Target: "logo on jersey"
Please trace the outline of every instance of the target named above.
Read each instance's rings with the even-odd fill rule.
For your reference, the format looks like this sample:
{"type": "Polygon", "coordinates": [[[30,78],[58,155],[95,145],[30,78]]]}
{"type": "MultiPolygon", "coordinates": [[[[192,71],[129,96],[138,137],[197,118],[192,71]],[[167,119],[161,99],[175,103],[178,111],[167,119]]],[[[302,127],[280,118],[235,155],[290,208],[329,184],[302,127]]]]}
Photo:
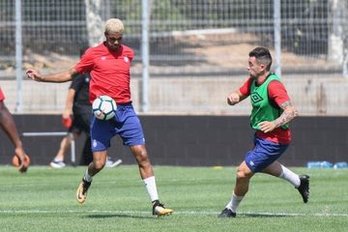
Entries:
{"type": "Polygon", "coordinates": [[[94,139],[92,143],[92,145],[94,148],[97,147],[98,144],[96,140],[94,139]]]}
{"type": "Polygon", "coordinates": [[[125,63],[129,63],[129,58],[125,56],[124,58],[123,56],[123,59],[125,63]]]}
{"type": "Polygon", "coordinates": [[[101,60],[106,60],[106,58],[107,57],[103,56],[102,55],[101,60]]]}
{"type": "Polygon", "coordinates": [[[263,98],[256,92],[252,93],[250,96],[251,100],[253,103],[257,103],[263,100],[263,98]]]}

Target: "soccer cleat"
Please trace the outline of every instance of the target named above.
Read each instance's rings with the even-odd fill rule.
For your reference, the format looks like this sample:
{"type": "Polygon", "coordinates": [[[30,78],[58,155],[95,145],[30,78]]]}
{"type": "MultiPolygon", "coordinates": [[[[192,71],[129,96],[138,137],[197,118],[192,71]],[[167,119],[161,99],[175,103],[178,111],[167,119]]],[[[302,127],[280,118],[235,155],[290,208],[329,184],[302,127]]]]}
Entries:
{"type": "Polygon", "coordinates": [[[217,216],[220,218],[230,218],[230,217],[232,218],[236,217],[236,213],[234,211],[233,213],[231,209],[226,208],[217,216]]]}
{"type": "Polygon", "coordinates": [[[157,200],[156,199],[153,203],[153,209],[152,214],[158,216],[158,217],[161,216],[169,215],[173,213],[173,210],[171,209],[165,208],[163,204],[162,204],[157,200]]]}
{"type": "Polygon", "coordinates": [[[62,161],[58,161],[54,160],[50,162],[50,166],[53,168],[59,169],[62,168],[63,168],[67,165],[62,161]]]}
{"type": "Polygon", "coordinates": [[[87,197],[87,192],[91,184],[91,182],[88,182],[83,179],[82,180],[79,185],[76,193],[76,198],[79,203],[82,204],[84,203],[87,197]]]}
{"type": "Polygon", "coordinates": [[[307,203],[308,201],[309,196],[310,192],[309,185],[309,178],[311,178],[307,175],[301,175],[299,176],[300,180],[300,185],[297,189],[301,195],[304,203],[307,203]]]}

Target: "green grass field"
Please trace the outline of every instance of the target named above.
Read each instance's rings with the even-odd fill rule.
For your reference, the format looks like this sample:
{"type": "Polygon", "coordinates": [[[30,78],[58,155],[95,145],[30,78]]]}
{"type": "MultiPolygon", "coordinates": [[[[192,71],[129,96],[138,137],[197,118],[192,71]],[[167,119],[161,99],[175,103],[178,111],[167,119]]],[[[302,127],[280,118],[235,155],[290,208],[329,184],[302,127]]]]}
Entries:
{"type": "Polygon", "coordinates": [[[156,166],[155,171],[160,197],[166,206],[174,209],[175,213],[170,216],[156,218],[151,215],[151,208],[150,201],[143,184],[139,177],[137,166],[122,165],[112,169],[105,169],[95,177],[85,204],[80,206],[75,199],[75,191],[85,169],[81,167],[74,168],[70,167],[59,170],[54,170],[47,167],[31,167],[27,174],[21,175],[13,167],[0,166],[0,232],[11,231],[74,231],[145,231],[149,232],[176,231],[255,231],[259,232],[266,231],[297,232],[302,231],[329,232],[348,231],[348,169],[336,170],[320,170],[300,168],[293,168],[297,173],[308,173],[311,177],[311,196],[308,204],[303,204],[301,198],[296,189],[286,182],[280,179],[261,174],[255,176],[252,180],[250,191],[240,206],[237,218],[231,219],[223,219],[217,218],[217,214],[222,210],[229,199],[234,182],[235,174],[235,168],[231,167],[216,169],[208,167],[194,168],[156,166]]]}

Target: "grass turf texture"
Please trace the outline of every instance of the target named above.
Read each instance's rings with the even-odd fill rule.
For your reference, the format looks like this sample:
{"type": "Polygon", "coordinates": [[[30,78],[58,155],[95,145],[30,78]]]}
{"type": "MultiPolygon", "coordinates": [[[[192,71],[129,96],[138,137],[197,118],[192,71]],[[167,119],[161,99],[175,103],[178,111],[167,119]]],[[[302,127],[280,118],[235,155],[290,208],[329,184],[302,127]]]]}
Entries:
{"type": "Polygon", "coordinates": [[[293,169],[298,173],[305,173],[311,175],[311,196],[308,204],[303,204],[300,196],[296,189],[283,180],[266,175],[258,174],[252,179],[249,193],[241,204],[236,219],[222,219],[217,216],[229,200],[235,177],[235,168],[229,167],[218,169],[207,167],[192,168],[156,166],[155,171],[160,198],[167,206],[175,210],[174,215],[158,218],[151,216],[151,205],[143,183],[139,178],[137,166],[122,165],[116,168],[110,169],[106,168],[95,177],[84,205],[79,205],[75,199],[75,191],[80,181],[85,168],[81,167],[74,168],[70,167],[58,170],[42,167],[31,167],[26,175],[20,174],[13,167],[5,166],[0,166],[0,231],[103,231],[149,231],[153,232],[166,231],[255,231],[259,232],[268,231],[296,232],[305,231],[327,232],[332,231],[347,231],[348,225],[348,169],[336,170],[325,169],[321,170],[298,168],[293,169]]]}

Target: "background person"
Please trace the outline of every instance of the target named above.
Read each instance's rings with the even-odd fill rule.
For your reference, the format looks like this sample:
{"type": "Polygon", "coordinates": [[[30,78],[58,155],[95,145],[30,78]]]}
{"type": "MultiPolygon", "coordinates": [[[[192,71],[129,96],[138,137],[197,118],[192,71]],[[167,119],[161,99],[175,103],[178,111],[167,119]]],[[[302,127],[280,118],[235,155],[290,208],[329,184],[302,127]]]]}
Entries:
{"type": "Polygon", "coordinates": [[[90,90],[90,102],[93,102],[97,96],[103,95],[107,95],[113,98],[117,104],[116,114],[114,118],[106,121],[96,119],[94,115],[91,124],[91,130],[93,158],[93,162],[90,163],[77,190],[76,198],[81,204],[85,202],[87,196],[87,192],[91,184],[93,176],[104,168],[107,156],[107,150],[110,146],[110,141],[113,136],[118,135],[122,138],[124,144],[128,146],[138,164],[140,175],[143,180],[152,204],[152,211],[153,215],[161,216],[171,214],[173,210],[165,208],[159,200],[155,178],[152,166],[145,145],[145,140],[141,123],[133,108],[132,104],[130,88],[130,69],[131,63],[134,57],[134,51],[130,48],[122,44],[122,39],[124,28],[122,21],[120,19],[112,18],[107,21],[105,25],[105,41],[95,47],[89,48],[76,65],[70,69],[66,71],[49,75],[43,75],[39,72],[33,69],[28,69],[27,72],[28,77],[36,81],[51,82],[63,82],[71,80],[73,76],[79,73],[90,73],[91,77],[90,90]]]}
{"type": "Polygon", "coordinates": [[[299,176],[281,164],[277,160],[285,151],[288,147],[291,141],[291,134],[288,123],[297,116],[297,111],[291,102],[284,85],[281,82],[278,76],[270,72],[270,68],[272,63],[272,58],[268,49],[263,47],[258,47],[249,52],[248,67],[249,77],[245,83],[237,90],[233,92],[226,98],[229,105],[235,105],[250,96],[252,108],[250,119],[250,125],[255,130],[254,141],[254,148],[246,153],[245,160],[241,163],[237,169],[237,175],[234,190],[231,199],[218,217],[235,217],[237,208],[249,189],[249,183],[254,174],[260,172],[284,179],[293,185],[300,193],[303,199],[304,203],[307,203],[309,195],[309,176],[305,175],[299,176]]]}
{"type": "MultiPolygon", "coordinates": [[[[82,152],[80,161],[80,165],[88,165],[93,159],[91,148],[90,127],[89,129],[90,122],[92,115],[92,107],[89,101],[89,90],[90,75],[87,73],[83,73],[85,74],[78,75],[73,79],[70,86],[68,90],[65,107],[65,109],[62,115],[62,122],[64,127],[68,128],[68,133],[61,141],[59,149],[54,159],[50,163],[51,168],[64,168],[66,165],[64,161],[65,155],[70,148],[72,139],[75,139],[83,133],[87,136],[86,137],[82,152]]],[[[122,163],[120,159],[114,162],[108,156],[105,167],[115,167],[122,163]]],[[[82,56],[87,48],[81,50],[81,56],[82,56]]]]}

